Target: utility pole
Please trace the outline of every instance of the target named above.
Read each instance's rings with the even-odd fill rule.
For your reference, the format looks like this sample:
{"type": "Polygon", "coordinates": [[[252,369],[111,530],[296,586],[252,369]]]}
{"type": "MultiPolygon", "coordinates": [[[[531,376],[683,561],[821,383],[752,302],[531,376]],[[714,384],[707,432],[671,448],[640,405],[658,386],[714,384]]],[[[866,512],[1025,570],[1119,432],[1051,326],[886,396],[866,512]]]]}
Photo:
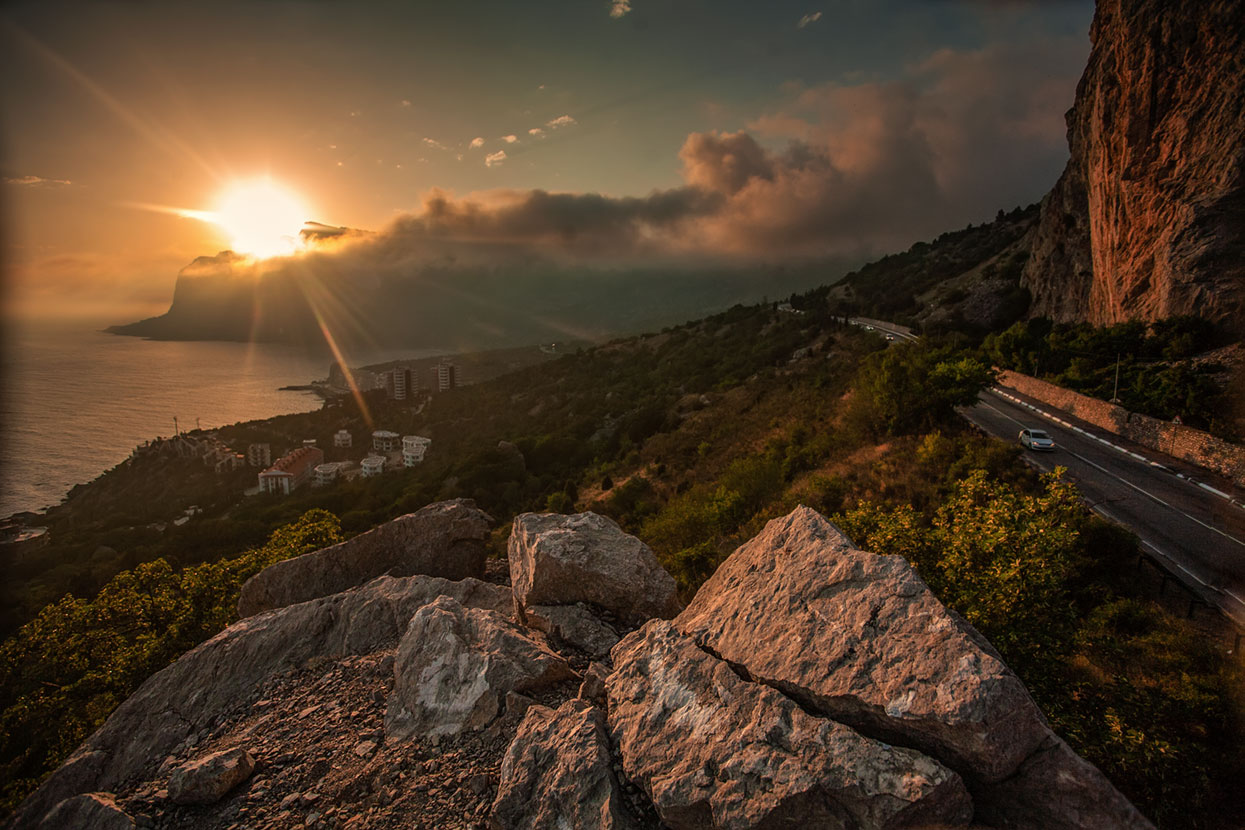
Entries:
{"type": "Polygon", "coordinates": [[[1111,400],[1112,403],[1119,403],[1118,394],[1120,358],[1120,353],[1117,352],[1117,359],[1115,371],[1115,379],[1113,396],[1111,400]]]}

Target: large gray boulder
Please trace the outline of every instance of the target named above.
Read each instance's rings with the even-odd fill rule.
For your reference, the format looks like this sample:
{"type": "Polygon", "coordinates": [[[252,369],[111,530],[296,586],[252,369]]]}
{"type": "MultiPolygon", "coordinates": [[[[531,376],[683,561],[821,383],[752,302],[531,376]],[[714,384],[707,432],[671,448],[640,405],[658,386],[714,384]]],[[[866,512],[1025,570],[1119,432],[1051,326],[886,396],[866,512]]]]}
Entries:
{"type": "Polygon", "coordinates": [[[451,597],[440,597],[416,611],[400,643],[394,665],[395,684],[388,703],[385,722],[387,734],[393,737],[453,735],[465,730],[483,728],[499,714],[508,692],[529,693],[576,677],[566,661],[546,647],[532,640],[523,630],[496,611],[466,608],[451,597]]]}
{"type": "Polygon", "coordinates": [[[743,680],[723,661],[705,652],[668,622],[654,619],[619,643],[612,653],[616,669],[607,680],[610,728],[628,776],[649,794],[663,821],[675,830],[712,827],[751,830],[774,828],[880,828],[963,825],[972,817],[972,803],[958,774],[914,750],[896,747],[865,737],[834,721],[809,715],[793,701],[768,686],[743,680]]]}
{"type": "Polygon", "coordinates": [[[14,813],[13,827],[35,827],[44,815],[62,800],[84,793],[114,790],[122,782],[142,776],[153,777],[159,763],[189,736],[210,726],[215,719],[242,705],[268,679],[314,658],[365,654],[396,643],[416,610],[444,594],[467,606],[512,611],[513,602],[509,589],[471,579],[455,582],[444,579],[419,576],[403,578],[381,577],[358,589],[261,614],[239,621],[146,680],[14,813]]]}
{"type": "Polygon", "coordinates": [[[492,806],[490,823],[493,830],[564,830],[569,827],[590,830],[631,830],[635,825],[624,812],[619,784],[613,772],[609,744],[600,710],[583,700],[572,700],[564,703],[555,711],[542,705],[529,708],[502,762],[499,789],[492,806]]]}
{"type": "Polygon", "coordinates": [[[586,602],[610,610],[626,621],[636,624],[653,617],[669,618],[678,613],[680,607],[675,581],[660,565],[651,549],[637,538],[626,533],[611,519],[590,512],[572,515],[527,513],[517,516],[514,521],[508,549],[511,581],[519,610],[536,605],[562,605],[586,602]]]}
{"type": "Polygon", "coordinates": [[[1023,780],[1041,780],[1040,788],[1025,790],[1026,803],[1043,804],[1015,827],[1081,827],[1079,803],[1098,802],[1103,814],[1127,818],[1101,826],[1143,827],[1149,825],[1097,769],[1070,753],[1047,754],[1058,742],[1024,686],[984,638],[960,617],[944,607],[902,557],[865,553],[818,513],[802,506],[785,517],[771,521],[759,535],[735,551],[705,584],[674,625],[702,646],[815,711],[885,741],[918,748],[962,774],[978,802],[978,819],[993,822],[1004,799],[993,796],[994,787],[1003,783],[1012,799],[1019,799],[1023,780]],[[1041,776],[1015,777],[1036,756],[1047,758],[1041,776]]]}
{"type": "Polygon", "coordinates": [[[186,805],[202,805],[216,803],[231,790],[250,776],[255,769],[255,760],[244,748],[235,747],[230,749],[221,750],[190,761],[175,769],[170,777],[168,790],[171,799],[176,803],[186,805]]]}
{"type": "Polygon", "coordinates": [[[339,544],[273,564],[252,577],[243,585],[238,604],[239,617],[247,617],[263,611],[345,591],[383,575],[408,576],[420,574],[456,580],[484,577],[490,518],[469,500],[459,499],[429,505],[416,512],[402,516],[339,544]]]}

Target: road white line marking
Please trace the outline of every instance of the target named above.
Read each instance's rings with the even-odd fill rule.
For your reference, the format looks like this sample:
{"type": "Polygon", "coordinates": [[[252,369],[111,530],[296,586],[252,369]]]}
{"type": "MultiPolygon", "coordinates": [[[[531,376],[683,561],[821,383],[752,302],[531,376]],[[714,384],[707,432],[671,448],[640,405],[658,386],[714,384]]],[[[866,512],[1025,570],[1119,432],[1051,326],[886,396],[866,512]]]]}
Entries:
{"type": "MultiPolygon", "coordinates": [[[[1188,514],[1135,484],[1115,474],[1091,460],[1071,450],[1067,446],[1063,446],[1062,450],[1094,467],[1108,476],[1134,489],[1166,507],[1203,527],[1216,533],[1244,547],[1245,542],[1188,514]]],[[[982,402],[982,405],[1018,425],[1023,426],[1023,424],[1005,413],[990,405],[982,402]]]]}
{"type": "MultiPolygon", "coordinates": [[[[1245,503],[1239,502],[1229,494],[1199,482],[1158,462],[1124,448],[1088,431],[1062,420],[1057,417],[999,389],[992,387],[988,391],[1000,397],[1010,400],[1015,404],[1029,409],[1055,422],[1071,429],[1122,453],[1130,456],[1139,461],[1161,469],[1168,472],[1173,472],[1176,477],[1207,490],[1226,500],[1231,504],[1245,509],[1245,503]]],[[[1010,419],[1019,424],[1015,419],[1010,419]]]]}
{"type": "Polygon", "coordinates": [[[1245,542],[1229,534],[1190,515],[1128,480],[1114,474],[1087,458],[1065,447],[1064,451],[1083,461],[1124,484],[1134,489],[1166,507],[1203,527],[1216,533],[1244,547],[1245,542]]]}

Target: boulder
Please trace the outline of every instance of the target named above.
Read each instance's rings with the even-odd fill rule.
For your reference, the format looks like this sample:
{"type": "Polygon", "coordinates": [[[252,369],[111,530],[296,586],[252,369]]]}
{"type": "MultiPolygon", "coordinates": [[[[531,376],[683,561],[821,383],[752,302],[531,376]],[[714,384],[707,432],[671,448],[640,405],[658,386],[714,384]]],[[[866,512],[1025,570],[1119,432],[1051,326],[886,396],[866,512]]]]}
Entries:
{"type": "Polygon", "coordinates": [[[429,505],[414,513],[402,516],[339,544],[276,563],[254,575],[243,585],[238,604],[239,617],[245,618],[260,612],[346,591],[382,575],[407,576],[421,574],[455,580],[484,577],[490,518],[469,500],[459,499],[429,505]]]}
{"type": "Polygon", "coordinates": [[[558,655],[528,637],[523,630],[496,611],[466,608],[451,597],[440,597],[415,613],[399,645],[394,665],[395,684],[388,703],[385,722],[387,734],[394,737],[452,735],[468,729],[481,729],[498,715],[508,692],[526,692],[545,688],[576,677],[566,662],[558,655]]]}
{"type": "Polygon", "coordinates": [[[67,828],[90,828],[90,830],[135,830],[135,822],[122,810],[116,805],[112,795],[107,793],[86,793],[62,801],[51,810],[39,826],[40,830],[67,830],[67,828]]]}
{"type": "Polygon", "coordinates": [[[613,628],[599,619],[586,609],[577,605],[535,605],[525,609],[526,622],[531,627],[546,633],[597,659],[607,655],[620,638],[613,628]]]}
{"type": "Polygon", "coordinates": [[[629,830],[635,826],[624,811],[618,782],[613,772],[608,741],[601,712],[586,701],[572,700],[564,703],[555,711],[545,706],[534,706],[529,709],[503,759],[500,786],[492,807],[490,825],[495,830],[562,830],[566,828],[591,828],[595,830],[629,830]]]}
{"type": "Polygon", "coordinates": [[[765,828],[885,828],[966,824],[972,815],[972,803],[959,775],[916,750],[895,747],[863,736],[846,726],[807,714],[793,701],[769,687],[742,679],[727,663],[706,652],[666,621],[654,620],[622,640],[612,653],[616,669],[607,680],[610,730],[628,777],[647,791],[663,822],[675,830],[711,827],[750,830],[765,828]]]}
{"type": "Polygon", "coordinates": [[[592,513],[568,515],[527,513],[515,517],[508,548],[511,579],[517,606],[520,610],[536,605],[558,605],[588,602],[609,610],[628,622],[636,624],[652,617],[670,618],[680,609],[674,579],[661,567],[652,551],[640,540],[624,532],[609,518],[592,513]]]}
{"type": "Polygon", "coordinates": [[[176,803],[186,805],[202,805],[215,803],[221,799],[232,789],[250,776],[255,768],[254,758],[244,748],[237,747],[215,752],[184,764],[176,769],[170,777],[168,787],[170,798],[176,803]]]}
{"type": "MultiPolygon", "coordinates": [[[[960,773],[982,806],[1012,800],[1035,805],[1029,816],[1059,816],[1062,803],[1098,802],[1104,814],[1132,816],[1127,823],[1102,826],[1146,826],[1145,820],[1096,769],[1071,753],[1047,753],[1058,742],[1025,687],[986,640],[963,619],[943,606],[903,558],[863,552],[817,512],[802,506],[785,517],[771,521],[759,535],[735,551],[707,581],[674,625],[702,646],[817,713],[846,724],[871,737],[921,750],[960,773]],[[1033,768],[1031,758],[1048,759],[1033,768]]],[[[1064,823],[1034,819],[1021,827],[1078,827],[1073,808],[1064,823]]],[[[992,821],[989,806],[977,817],[992,821]]]]}
{"type": "Polygon", "coordinates": [[[1045,721],[1023,685],[979,634],[944,608],[903,558],[863,552],[817,512],[802,506],[787,516],[770,522],[759,535],[735,551],[703,586],[674,625],[711,651],[817,711],[870,734],[920,749],[984,781],[997,781],[1013,773],[1049,736],[1045,721]]]}
{"type": "Polygon", "coordinates": [[[211,725],[214,719],[243,704],[265,680],[314,658],[365,654],[395,644],[416,610],[444,593],[466,606],[512,610],[513,602],[509,589],[472,579],[457,581],[417,576],[404,578],[381,577],[358,589],[245,618],[188,652],[143,683],[15,812],[12,824],[16,828],[33,827],[58,803],[79,794],[113,789],[126,780],[155,774],[157,766],[186,738],[211,725]]]}

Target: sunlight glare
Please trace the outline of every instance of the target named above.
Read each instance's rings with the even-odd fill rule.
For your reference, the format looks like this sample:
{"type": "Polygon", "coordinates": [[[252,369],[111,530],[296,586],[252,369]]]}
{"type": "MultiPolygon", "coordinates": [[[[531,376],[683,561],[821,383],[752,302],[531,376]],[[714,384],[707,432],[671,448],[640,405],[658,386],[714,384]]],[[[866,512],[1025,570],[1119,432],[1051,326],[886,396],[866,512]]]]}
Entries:
{"type": "Polygon", "coordinates": [[[291,254],[299,248],[299,231],[308,217],[308,210],[300,198],[290,190],[267,178],[232,183],[220,196],[212,220],[229,236],[233,251],[262,258],[291,254]]]}

